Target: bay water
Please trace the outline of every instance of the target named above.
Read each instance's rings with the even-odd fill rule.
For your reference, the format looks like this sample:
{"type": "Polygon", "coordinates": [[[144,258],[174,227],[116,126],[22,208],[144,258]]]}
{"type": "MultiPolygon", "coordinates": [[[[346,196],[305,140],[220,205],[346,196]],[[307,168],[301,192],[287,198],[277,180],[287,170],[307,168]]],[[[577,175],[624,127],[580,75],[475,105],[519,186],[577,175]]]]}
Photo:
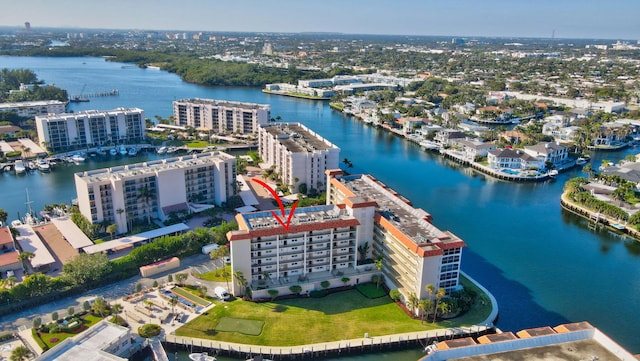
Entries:
{"type": "MultiPolygon", "coordinates": [[[[272,117],[280,116],[282,120],[301,122],[341,148],[341,158],[348,158],[353,164],[350,173],[362,172],[371,174],[412,201],[414,205],[432,214],[436,226],[460,236],[469,246],[464,250],[462,269],[491,291],[497,298],[500,309],[498,327],[508,331],[570,322],[587,321],[599,328],[631,352],[640,354],[640,339],[635,335],[640,319],[640,243],[606,229],[590,229],[587,221],[561,210],[559,199],[565,180],[584,174],[578,168],[545,182],[521,184],[498,181],[446,160],[398,137],[331,110],[327,103],[265,94],[256,88],[206,87],[185,83],[176,75],[154,69],[141,69],[95,58],[0,57],[0,68],[29,68],[36,72],[40,79],[65,89],[72,95],[118,89],[119,96],[92,98],[90,102],[69,104],[70,111],[94,109],[107,110],[119,107],[140,107],[151,120],[157,115],[165,118],[172,115],[172,100],[195,97],[271,104],[272,117]]],[[[0,207],[8,211],[10,219],[15,219],[18,212],[24,215],[27,189],[34,210],[40,210],[44,204],[69,201],[75,197],[73,172],[158,157],[154,154],[142,154],[135,158],[105,161],[89,159],[86,164],[63,166],[46,175],[35,172],[19,177],[11,173],[0,174],[0,207]]],[[[420,349],[410,351],[342,358],[346,360],[414,360],[421,355],[420,349]]],[[[616,161],[630,154],[639,153],[640,149],[630,148],[617,152],[591,154],[594,168],[604,159],[616,161]]]]}

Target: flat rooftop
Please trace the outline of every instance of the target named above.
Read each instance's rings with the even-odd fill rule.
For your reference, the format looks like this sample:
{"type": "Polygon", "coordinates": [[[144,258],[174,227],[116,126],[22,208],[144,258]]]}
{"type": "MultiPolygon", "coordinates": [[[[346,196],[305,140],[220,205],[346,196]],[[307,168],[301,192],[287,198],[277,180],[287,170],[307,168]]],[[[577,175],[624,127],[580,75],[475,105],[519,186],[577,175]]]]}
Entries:
{"type": "Polygon", "coordinates": [[[186,231],[190,229],[185,223],[179,223],[173,225],[129,236],[124,237],[85,247],[83,249],[85,253],[92,254],[102,252],[118,250],[123,248],[132,247],[137,244],[149,240],[179,232],[186,231]]]}
{"type": "Polygon", "coordinates": [[[34,101],[16,102],[4,103],[0,103],[0,109],[10,109],[17,108],[34,106],[57,105],[63,105],[66,103],[56,100],[42,100],[40,101],[34,101]]]}
{"type": "Polygon", "coordinates": [[[434,243],[461,242],[460,239],[448,232],[444,232],[429,222],[431,215],[425,211],[419,208],[414,208],[409,201],[385,185],[369,175],[356,175],[352,176],[343,176],[338,181],[352,192],[358,196],[354,198],[350,198],[354,203],[359,202],[375,202],[377,205],[376,209],[378,213],[423,249],[427,251],[439,248],[434,243]]]}
{"type": "Polygon", "coordinates": [[[64,239],[75,249],[80,249],[89,246],[93,245],[93,243],[71,219],[68,215],[64,217],[54,218],[53,217],[51,221],[62,235],[64,239]]]}
{"type": "Polygon", "coordinates": [[[49,360],[64,361],[90,360],[95,361],[103,361],[126,360],[103,351],[113,343],[124,339],[129,334],[129,330],[106,321],[101,321],[90,329],[71,339],[67,339],[57,346],[35,359],[41,361],[49,360]]]}
{"type": "MultiPolygon", "coordinates": [[[[324,206],[313,206],[296,209],[290,223],[291,225],[312,224],[317,224],[331,220],[346,220],[355,219],[341,210],[337,206],[331,205],[326,205],[324,206]]],[[[270,210],[258,212],[245,213],[241,215],[250,230],[269,228],[281,228],[282,226],[275,218],[270,210]]],[[[289,215],[290,211],[288,208],[285,212],[285,223],[289,215]]],[[[282,219],[282,215],[279,209],[273,211],[282,219]]]]}
{"type": "Polygon", "coordinates": [[[277,138],[280,143],[293,153],[310,152],[319,151],[337,148],[337,147],[319,135],[298,123],[288,123],[282,122],[263,125],[262,127],[266,132],[277,138]]]}
{"type": "Polygon", "coordinates": [[[76,173],[76,176],[88,183],[101,182],[113,179],[125,179],[134,176],[146,174],[153,174],[160,171],[170,169],[179,169],[205,165],[230,159],[236,158],[224,152],[217,151],[207,153],[202,153],[163,159],[114,167],[109,168],[105,168],[76,173]]]}
{"type": "Polygon", "coordinates": [[[517,350],[481,355],[451,359],[456,361],[512,361],[516,360],[531,361],[571,361],[580,360],[619,361],[621,359],[608,350],[595,340],[590,339],[588,340],[575,341],[545,346],[525,348],[517,350]]]}
{"type": "Polygon", "coordinates": [[[211,99],[201,98],[190,98],[188,99],[183,99],[175,101],[177,103],[188,103],[219,106],[234,107],[248,109],[270,109],[270,105],[266,104],[251,103],[245,102],[241,102],[222,100],[211,99]]]}
{"type": "Polygon", "coordinates": [[[28,148],[30,153],[33,154],[46,154],[48,153],[30,139],[26,138],[21,138],[17,140],[21,145],[23,148],[21,149],[26,149],[28,148]]]}
{"type": "Polygon", "coordinates": [[[35,255],[30,261],[33,268],[38,268],[44,266],[50,265],[56,262],[55,260],[47,248],[30,225],[22,225],[15,227],[20,235],[16,239],[24,252],[31,252],[35,255]]]}

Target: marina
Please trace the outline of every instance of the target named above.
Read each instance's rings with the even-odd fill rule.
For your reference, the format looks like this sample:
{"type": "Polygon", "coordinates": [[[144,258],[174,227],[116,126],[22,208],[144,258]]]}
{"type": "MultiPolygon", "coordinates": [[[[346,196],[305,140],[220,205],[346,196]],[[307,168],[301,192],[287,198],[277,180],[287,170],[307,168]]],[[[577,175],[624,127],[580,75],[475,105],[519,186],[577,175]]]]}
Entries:
{"type": "MultiPolygon", "coordinates": [[[[640,343],[635,335],[640,313],[635,305],[640,304],[640,294],[634,291],[638,244],[605,227],[591,230],[587,226],[593,223],[562,209],[559,201],[564,183],[568,178],[585,175],[577,167],[558,174],[555,181],[519,183],[501,182],[433,152],[426,152],[420,146],[334,111],[324,102],[270,95],[251,88],[208,88],[182,82],[177,76],[161,71],[148,72],[143,69],[121,69],[121,64],[107,62],[99,58],[3,58],[5,66],[17,68],[35,68],[42,79],[68,89],[78,88],[87,82],[98,89],[101,84],[112,84],[120,89],[122,94],[133,92],[144,95],[132,98],[122,96],[97,98],[88,103],[71,103],[70,110],[111,109],[118,107],[141,107],[148,114],[166,117],[172,114],[172,99],[196,97],[232,100],[271,104],[273,114],[287,121],[299,121],[341,148],[341,158],[348,158],[354,165],[347,170],[352,173],[368,172],[433,215],[434,224],[451,230],[469,245],[464,251],[462,269],[488,288],[496,297],[500,306],[500,318],[496,325],[503,330],[514,330],[586,320],[606,333],[631,352],[640,353],[640,343]],[[134,85],[127,81],[133,72],[141,79],[134,85]],[[606,298],[602,294],[601,284],[608,285],[606,298]]],[[[47,173],[29,171],[17,178],[11,171],[0,174],[0,187],[5,191],[1,205],[13,219],[18,212],[24,214],[24,189],[29,188],[34,210],[39,210],[46,204],[69,202],[76,197],[72,179],[74,172],[160,158],[161,153],[140,151],[135,157],[88,157],[82,164],[64,163],[47,173]]],[[[343,355],[327,357],[332,360],[416,360],[423,350],[415,349],[388,354],[387,350],[361,356],[343,355]]],[[[605,158],[613,162],[638,153],[637,149],[628,147],[620,151],[607,153],[589,152],[594,168],[605,158]]]]}

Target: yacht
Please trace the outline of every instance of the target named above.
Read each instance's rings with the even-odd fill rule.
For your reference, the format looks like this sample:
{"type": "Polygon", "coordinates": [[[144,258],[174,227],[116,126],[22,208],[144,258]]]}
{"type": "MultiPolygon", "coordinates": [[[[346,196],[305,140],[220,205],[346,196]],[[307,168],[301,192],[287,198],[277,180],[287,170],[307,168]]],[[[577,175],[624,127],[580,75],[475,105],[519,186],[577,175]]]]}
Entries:
{"type": "Polygon", "coordinates": [[[112,148],[109,150],[109,154],[112,156],[116,156],[118,152],[116,148],[112,148]]]}
{"type": "Polygon", "coordinates": [[[38,169],[43,172],[47,172],[50,170],[50,166],[48,162],[44,159],[39,159],[36,164],[38,169]]]}
{"type": "Polygon", "coordinates": [[[16,174],[21,174],[26,172],[26,167],[23,161],[21,160],[16,160],[14,165],[14,169],[16,174]]]}
{"type": "Polygon", "coordinates": [[[128,153],[126,153],[130,156],[136,156],[138,151],[136,151],[138,150],[134,147],[128,149],[128,153]]]}
{"type": "Polygon", "coordinates": [[[576,164],[579,165],[583,165],[587,163],[588,161],[589,160],[583,157],[579,157],[578,159],[577,157],[576,164]]]}
{"type": "Polygon", "coordinates": [[[75,163],[81,163],[85,161],[86,159],[80,153],[76,153],[71,156],[71,160],[75,163]]]}
{"type": "Polygon", "coordinates": [[[167,147],[163,146],[162,146],[156,150],[157,154],[165,154],[167,151],[167,147]]]}
{"type": "Polygon", "coordinates": [[[126,155],[128,151],[127,150],[125,146],[121,146],[120,145],[119,150],[120,155],[126,155]]]}

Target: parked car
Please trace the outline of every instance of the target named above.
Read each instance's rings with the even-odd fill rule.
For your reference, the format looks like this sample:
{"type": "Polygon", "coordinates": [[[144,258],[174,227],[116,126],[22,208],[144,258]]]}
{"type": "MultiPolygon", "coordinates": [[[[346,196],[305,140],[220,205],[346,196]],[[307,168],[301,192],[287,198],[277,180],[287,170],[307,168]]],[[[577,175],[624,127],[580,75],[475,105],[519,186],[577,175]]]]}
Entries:
{"type": "Polygon", "coordinates": [[[214,289],[214,293],[216,297],[222,301],[228,300],[230,297],[230,296],[226,289],[222,287],[217,287],[214,289]]]}

